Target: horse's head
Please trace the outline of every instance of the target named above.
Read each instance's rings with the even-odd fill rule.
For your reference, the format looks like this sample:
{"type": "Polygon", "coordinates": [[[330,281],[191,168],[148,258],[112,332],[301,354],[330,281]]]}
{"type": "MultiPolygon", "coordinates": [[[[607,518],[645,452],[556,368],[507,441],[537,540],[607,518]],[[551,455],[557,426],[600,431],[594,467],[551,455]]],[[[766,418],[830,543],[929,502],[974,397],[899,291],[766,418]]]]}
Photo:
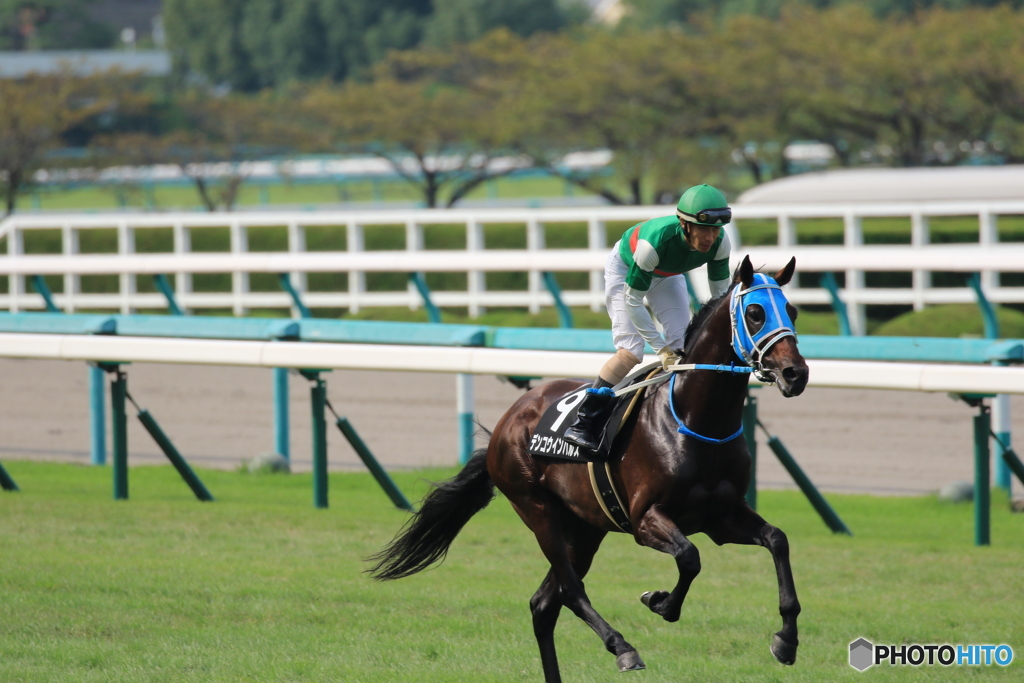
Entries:
{"type": "Polygon", "coordinates": [[[749,257],[745,257],[736,271],[729,301],[732,335],[732,345],[736,353],[753,368],[759,379],[778,384],[781,393],[787,397],[799,395],[805,389],[808,379],[808,366],[798,349],[793,321],[797,316],[797,310],[787,301],[781,287],[790,282],[795,269],[795,257],[772,277],[755,272],[749,257]]]}

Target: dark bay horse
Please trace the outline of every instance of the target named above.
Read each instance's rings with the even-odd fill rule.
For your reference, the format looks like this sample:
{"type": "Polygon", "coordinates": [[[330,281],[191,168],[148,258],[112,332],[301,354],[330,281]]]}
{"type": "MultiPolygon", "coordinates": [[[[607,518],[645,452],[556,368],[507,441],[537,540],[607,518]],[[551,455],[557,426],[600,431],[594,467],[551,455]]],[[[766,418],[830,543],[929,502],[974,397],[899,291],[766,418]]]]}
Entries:
{"type": "MultiPolygon", "coordinates": [[[[660,384],[650,391],[614,442],[610,457],[613,481],[623,498],[636,542],[673,556],[680,575],[674,589],[645,592],[641,602],[670,623],[678,620],[686,593],[700,570],[699,552],[687,536],[703,532],[717,544],[763,545],[771,552],[777,572],[783,628],[774,635],[770,650],[781,663],[794,664],[798,644],[797,617],[800,611],[790,565],[787,536],[752,510],[744,500],[751,474],[751,459],[744,439],[738,437],[748,378],[746,374],[695,369],[675,374],[675,381],[660,384]]],[[[496,425],[486,449],[480,449],[458,475],[434,487],[397,537],[374,557],[373,577],[384,580],[406,577],[442,559],[464,524],[493,498],[496,485],[534,534],[551,568],[529,604],[547,683],[561,681],[553,638],[556,622],[563,605],[587,623],[599,636],[622,672],[645,667],[638,653],[591,605],[582,582],[605,535],[618,529],[602,511],[584,465],[532,455],[526,450],[536,423],[550,404],[581,386],[580,382],[560,379],[531,390],[513,404],[496,425]]],[[[729,366],[740,360],[754,368],[760,378],[775,382],[784,396],[795,396],[805,390],[808,368],[798,349],[791,321],[797,314],[778,288],[792,279],[795,259],[771,279],[754,271],[748,258],[736,270],[731,292],[707,304],[694,318],[687,333],[684,353],[687,363],[729,366]]]]}

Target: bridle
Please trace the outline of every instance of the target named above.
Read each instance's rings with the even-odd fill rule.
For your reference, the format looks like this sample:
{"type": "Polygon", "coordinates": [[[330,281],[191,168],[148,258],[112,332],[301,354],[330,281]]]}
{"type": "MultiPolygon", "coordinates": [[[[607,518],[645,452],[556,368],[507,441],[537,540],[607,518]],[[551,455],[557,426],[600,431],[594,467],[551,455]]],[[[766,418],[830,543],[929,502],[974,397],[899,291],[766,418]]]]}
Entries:
{"type": "Polygon", "coordinates": [[[755,273],[751,288],[741,289],[743,283],[737,283],[731,291],[729,304],[730,310],[731,344],[736,354],[747,365],[724,365],[693,363],[672,365],[667,368],[668,373],[651,378],[614,390],[614,396],[621,396],[645,387],[668,381],[674,373],[693,369],[738,374],[753,373],[759,381],[769,384],[775,384],[775,377],[764,369],[761,361],[770,348],[783,338],[796,336],[791,319],[786,309],[788,302],[775,280],[763,274],[755,273]],[[752,336],[746,325],[744,314],[746,307],[752,304],[759,304],[765,312],[766,318],[764,325],[752,336]]]}
{"type": "Polygon", "coordinates": [[[706,443],[719,444],[731,441],[743,434],[743,425],[734,433],[720,439],[704,436],[688,428],[679,417],[674,404],[674,385],[677,372],[694,369],[736,374],[752,373],[759,381],[774,385],[776,379],[771,372],[764,370],[762,360],[771,347],[784,338],[796,336],[792,321],[786,309],[788,302],[775,280],[763,274],[755,273],[750,287],[743,289],[742,283],[737,283],[733,288],[730,295],[729,309],[733,350],[747,365],[681,364],[670,366],[667,373],[635,383],[614,391],[614,395],[621,396],[647,386],[669,381],[668,397],[670,413],[677,424],[677,432],[690,436],[706,443]],[[745,319],[746,308],[754,304],[761,306],[765,314],[765,322],[757,332],[750,334],[745,319]]]}
{"type": "Polygon", "coordinates": [[[773,345],[787,337],[796,337],[794,326],[786,308],[788,301],[776,281],[767,275],[755,273],[750,287],[742,290],[742,282],[735,285],[730,295],[730,319],[732,334],[732,348],[753,370],[755,377],[759,380],[770,384],[775,382],[774,376],[763,368],[762,361],[765,355],[773,345]],[[763,309],[765,316],[765,322],[757,332],[752,335],[747,327],[745,314],[746,308],[753,304],[759,305],[763,309]]]}

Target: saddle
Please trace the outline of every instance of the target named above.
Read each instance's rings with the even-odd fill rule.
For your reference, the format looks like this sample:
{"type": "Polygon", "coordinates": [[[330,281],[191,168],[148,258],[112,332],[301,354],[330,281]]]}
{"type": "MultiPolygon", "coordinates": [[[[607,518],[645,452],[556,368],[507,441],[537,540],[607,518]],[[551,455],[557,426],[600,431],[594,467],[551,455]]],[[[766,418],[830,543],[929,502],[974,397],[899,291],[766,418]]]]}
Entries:
{"type": "MultiPolygon", "coordinates": [[[[608,518],[624,533],[633,533],[624,505],[613,484],[608,458],[615,437],[633,414],[647,387],[642,387],[618,398],[602,430],[602,437],[597,453],[593,454],[565,441],[561,437],[575,419],[577,409],[590,383],[566,394],[550,406],[537,424],[528,449],[532,455],[586,463],[589,471],[590,481],[600,506],[608,518]]],[[[615,391],[637,384],[651,377],[661,370],[661,363],[655,363],[636,371],[614,387],[615,391]]]]}
{"type": "MultiPolygon", "coordinates": [[[[614,439],[625,424],[641,397],[642,389],[615,399],[614,405],[605,424],[601,429],[602,438],[597,452],[592,453],[566,441],[562,437],[567,429],[574,423],[579,406],[592,383],[588,383],[562,396],[550,405],[536,425],[527,450],[533,455],[578,462],[606,462],[614,439]]],[[[659,362],[635,371],[612,389],[616,391],[642,381],[655,371],[662,369],[659,362]]]]}

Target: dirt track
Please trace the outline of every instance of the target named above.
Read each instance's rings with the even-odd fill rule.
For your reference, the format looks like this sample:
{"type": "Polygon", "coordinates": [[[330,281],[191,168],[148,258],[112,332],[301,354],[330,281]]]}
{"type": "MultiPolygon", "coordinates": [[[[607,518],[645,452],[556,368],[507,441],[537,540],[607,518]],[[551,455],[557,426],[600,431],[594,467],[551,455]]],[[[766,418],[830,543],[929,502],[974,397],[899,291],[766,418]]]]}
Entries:
{"type": "MultiPolygon", "coordinates": [[[[785,399],[772,387],[758,390],[761,421],[782,440],[810,477],[824,491],[918,494],[931,492],[952,481],[972,479],[972,409],[941,394],[809,388],[801,398],[785,399]]],[[[138,364],[129,366],[129,391],[158,421],[184,456],[198,466],[232,469],[253,456],[273,450],[271,372],[261,369],[138,364]]],[[[422,373],[378,373],[337,371],[326,374],[329,396],[335,408],[349,419],[384,466],[391,469],[456,463],[455,377],[422,373]]],[[[89,463],[88,373],[84,362],[0,360],[0,461],[33,459],[89,463]]],[[[306,379],[290,377],[292,462],[296,471],[310,469],[309,391],[306,379]]],[[[483,425],[491,427],[522,391],[492,377],[476,377],[476,411],[483,425]]],[[[160,464],[167,462],[136,419],[129,420],[130,464],[160,464]]],[[[759,435],[759,483],[765,488],[790,488],[794,485],[759,435]]],[[[334,427],[328,430],[328,452],[332,470],[362,468],[362,463],[334,427]]],[[[1017,407],[1012,429],[1024,435],[1024,416],[1017,407]]]]}

